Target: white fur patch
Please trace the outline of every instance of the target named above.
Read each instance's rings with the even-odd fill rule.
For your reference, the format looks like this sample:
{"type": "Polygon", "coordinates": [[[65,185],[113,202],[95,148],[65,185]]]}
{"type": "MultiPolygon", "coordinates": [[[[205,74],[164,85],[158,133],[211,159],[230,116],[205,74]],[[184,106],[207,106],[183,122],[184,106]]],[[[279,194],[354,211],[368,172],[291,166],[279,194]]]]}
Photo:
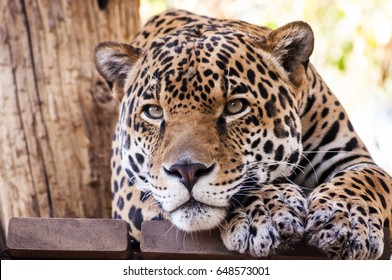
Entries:
{"type": "Polygon", "coordinates": [[[226,215],[226,210],[223,208],[218,208],[201,205],[203,206],[189,207],[183,207],[171,213],[170,216],[172,223],[178,228],[184,231],[188,232],[208,230],[216,227],[222,222],[226,215]]]}

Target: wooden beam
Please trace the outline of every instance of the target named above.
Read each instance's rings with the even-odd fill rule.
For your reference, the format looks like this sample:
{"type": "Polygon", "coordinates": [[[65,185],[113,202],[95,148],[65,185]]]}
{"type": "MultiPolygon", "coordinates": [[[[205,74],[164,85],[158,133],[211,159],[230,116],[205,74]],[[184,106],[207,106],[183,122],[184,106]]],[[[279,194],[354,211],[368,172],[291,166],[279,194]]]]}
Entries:
{"type": "MultiPolygon", "coordinates": [[[[144,259],[253,259],[250,255],[233,252],[227,250],[224,245],[217,230],[207,232],[189,233],[185,233],[176,229],[170,222],[162,221],[147,221],[142,224],[141,254],[144,259]]],[[[294,247],[292,251],[282,252],[278,255],[273,255],[262,259],[326,259],[326,256],[319,250],[306,244],[306,242],[302,241],[294,247]]],[[[389,229],[384,229],[384,252],[380,259],[389,259],[391,255],[390,240],[390,236],[389,229]]]]}
{"type": "MultiPolygon", "coordinates": [[[[14,258],[75,259],[127,259],[131,258],[158,259],[253,259],[250,255],[233,252],[227,250],[221,240],[218,230],[194,233],[185,233],[176,229],[169,221],[147,221],[142,224],[141,252],[131,251],[129,247],[128,228],[126,221],[105,219],[40,218],[12,218],[9,222],[7,245],[10,256],[14,258]]],[[[263,259],[326,259],[323,253],[301,241],[292,251],[282,252],[278,255],[269,256],[263,259]]],[[[380,259],[389,259],[391,255],[390,240],[390,234],[388,229],[384,229],[384,252],[380,259]]]]}
{"type": "Polygon", "coordinates": [[[7,242],[10,256],[16,258],[36,258],[79,259],[127,259],[129,252],[127,223],[121,220],[101,219],[39,218],[12,218],[9,222],[9,228],[7,242]]]}

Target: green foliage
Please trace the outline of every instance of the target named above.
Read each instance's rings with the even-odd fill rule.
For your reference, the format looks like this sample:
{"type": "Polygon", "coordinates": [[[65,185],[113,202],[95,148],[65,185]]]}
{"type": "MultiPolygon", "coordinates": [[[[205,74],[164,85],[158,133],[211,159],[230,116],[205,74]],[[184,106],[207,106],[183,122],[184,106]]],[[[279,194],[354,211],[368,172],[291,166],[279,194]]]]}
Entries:
{"type": "Polygon", "coordinates": [[[341,71],[345,71],[347,67],[347,62],[353,50],[353,43],[350,41],[345,41],[347,42],[343,42],[341,48],[341,54],[335,58],[336,57],[328,58],[330,59],[330,63],[334,66],[339,70],[341,71]]]}

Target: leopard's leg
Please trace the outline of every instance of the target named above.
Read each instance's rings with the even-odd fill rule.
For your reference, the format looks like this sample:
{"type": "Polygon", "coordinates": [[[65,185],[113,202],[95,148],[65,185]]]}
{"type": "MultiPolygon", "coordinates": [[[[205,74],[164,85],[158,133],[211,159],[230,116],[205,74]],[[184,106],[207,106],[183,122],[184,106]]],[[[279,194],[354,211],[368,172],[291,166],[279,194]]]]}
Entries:
{"type": "Polygon", "coordinates": [[[306,235],[310,244],[314,245],[327,253],[329,257],[337,259],[378,259],[383,251],[383,227],[390,227],[392,198],[392,179],[376,165],[358,165],[358,166],[336,174],[328,181],[314,189],[308,198],[309,204],[309,214],[306,220],[306,235]]]}
{"type": "Polygon", "coordinates": [[[112,210],[112,218],[115,219],[127,221],[130,245],[133,250],[140,250],[141,230],[142,221],[157,220],[168,220],[167,215],[160,209],[155,200],[149,193],[143,192],[138,189],[134,186],[128,184],[117,191],[118,192],[113,193],[112,210]]]}
{"type": "Polygon", "coordinates": [[[254,256],[260,257],[269,255],[282,248],[289,246],[302,238],[304,230],[304,223],[307,213],[307,208],[306,199],[299,186],[288,184],[281,184],[279,185],[261,185],[259,189],[246,192],[236,196],[235,198],[239,203],[232,209],[220,231],[223,242],[229,250],[238,251],[242,253],[247,252],[254,256]]]}

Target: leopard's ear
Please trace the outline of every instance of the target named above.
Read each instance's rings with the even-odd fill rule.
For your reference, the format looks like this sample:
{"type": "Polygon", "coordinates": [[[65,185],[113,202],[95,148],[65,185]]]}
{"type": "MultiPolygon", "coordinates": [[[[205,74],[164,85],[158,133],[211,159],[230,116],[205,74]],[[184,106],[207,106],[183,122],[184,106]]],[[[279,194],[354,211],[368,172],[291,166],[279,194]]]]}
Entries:
{"type": "Polygon", "coordinates": [[[96,68],[101,75],[106,81],[111,89],[115,98],[120,102],[124,94],[123,89],[125,80],[128,74],[131,70],[133,66],[138,59],[141,53],[141,50],[126,44],[119,43],[113,42],[102,42],[97,45],[94,52],[94,59],[96,68]]]}
{"type": "Polygon", "coordinates": [[[290,79],[293,84],[298,87],[302,85],[307,67],[309,62],[309,58],[313,51],[314,45],[314,37],[312,29],[307,23],[300,21],[296,21],[287,24],[273,31],[268,35],[259,40],[258,44],[261,48],[270,53],[276,58],[279,63],[288,73],[290,79]]]}

